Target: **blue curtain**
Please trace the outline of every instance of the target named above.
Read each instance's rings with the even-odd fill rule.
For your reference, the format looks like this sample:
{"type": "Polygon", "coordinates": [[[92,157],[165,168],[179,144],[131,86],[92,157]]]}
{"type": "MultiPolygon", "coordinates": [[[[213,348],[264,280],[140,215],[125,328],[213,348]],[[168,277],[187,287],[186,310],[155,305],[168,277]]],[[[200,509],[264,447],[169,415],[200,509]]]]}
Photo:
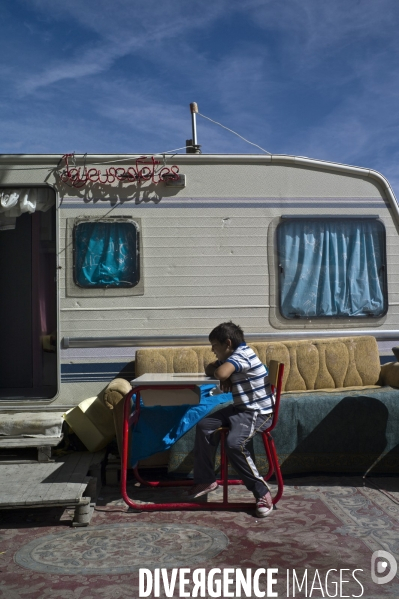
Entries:
{"type": "Polygon", "coordinates": [[[282,315],[287,318],[331,316],[379,316],[386,311],[385,288],[385,235],[383,225],[378,220],[364,219],[340,219],[294,219],[283,222],[277,230],[280,276],[280,304],[282,315]]]}
{"type": "Polygon", "coordinates": [[[138,283],[138,268],[137,235],[135,226],[131,223],[123,222],[84,222],[77,225],[75,229],[75,282],[82,287],[130,287],[138,283]]]}

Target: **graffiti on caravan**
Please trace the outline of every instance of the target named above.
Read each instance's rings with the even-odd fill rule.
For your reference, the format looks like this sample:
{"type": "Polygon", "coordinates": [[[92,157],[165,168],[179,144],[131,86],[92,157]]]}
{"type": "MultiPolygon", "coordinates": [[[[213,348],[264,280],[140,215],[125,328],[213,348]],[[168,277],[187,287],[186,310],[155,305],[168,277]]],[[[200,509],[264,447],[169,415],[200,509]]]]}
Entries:
{"type": "Polygon", "coordinates": [[[112,166],[107,168],[103,172],[99,169],[93,168],[70,166],[69,161],[75,154],[66,154],[62,157],[65,164],[64,170],[61,172],[60,177],[63,182],[76,188],[80,188],[89,183],[111,184],[117,181],[124,183],[141,183],[150,181],[154,184],[158,184],[162,182],[177,180],[179,179],[179,167],[175,165],[168,167],[164,166],[160,168],[161,162],[153,157],[149,158],[144,156],[137,158],[134,166],[126,167],[116,167],[112,166]]]}

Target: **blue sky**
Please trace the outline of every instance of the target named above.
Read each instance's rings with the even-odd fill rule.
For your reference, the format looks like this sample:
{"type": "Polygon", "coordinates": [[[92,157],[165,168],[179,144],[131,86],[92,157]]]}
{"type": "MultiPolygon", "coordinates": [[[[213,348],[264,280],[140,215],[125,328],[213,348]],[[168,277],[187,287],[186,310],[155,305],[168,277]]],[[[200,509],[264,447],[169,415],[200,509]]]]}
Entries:
{"type": "MultiPolygon", "coordinates": [[[[196,100],[202,113],[220,122],[272,153],[298,155],[373,168],[388,177],[399,198],[399,0],[174,0],[137,2],[133,0],[3,0],[0,6],[1,29],[0,44],[0,153],[157,153],[181,147],[191,135],[189,103],[196,100]]],[[[259,151],[226,131],[198,117],[198,137],[204,153],[250,153],[259,151]]]]}

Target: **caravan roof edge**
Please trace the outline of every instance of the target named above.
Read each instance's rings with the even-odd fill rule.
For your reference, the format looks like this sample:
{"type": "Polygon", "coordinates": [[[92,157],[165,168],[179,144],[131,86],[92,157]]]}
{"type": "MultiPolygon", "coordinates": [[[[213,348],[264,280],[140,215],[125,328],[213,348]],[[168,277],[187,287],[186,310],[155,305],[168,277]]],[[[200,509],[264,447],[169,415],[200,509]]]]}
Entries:
{"type": "MultiPolygon", "coordinates": [[[[399,208],[397,200],[389,181],[380,173],[376,170],[339,163],[314,159],[300,156],[270,154],[272,155],[252,154],[159,154],[74,154],[74,161],[82,165],[86,162],[99,161],[99,164],[116,163],[120,161],[136,159],[145,156],[159,157],[163,159],[170,158],[182,164],[191,164],[195,163],[204,164],[221,164],[225,163],[246,164],[260,163],[273,164],[281,164],[325,170],[363,177],[372,179],[381,185],[386,193],[397,218],[399,219],[399,208]]],[[[10,165],[16,162],[20,164],[46,164],[53,163],[55,168],[61,160],[63,155],[59,154],[0,154],[0,164],[10,165]]]]}

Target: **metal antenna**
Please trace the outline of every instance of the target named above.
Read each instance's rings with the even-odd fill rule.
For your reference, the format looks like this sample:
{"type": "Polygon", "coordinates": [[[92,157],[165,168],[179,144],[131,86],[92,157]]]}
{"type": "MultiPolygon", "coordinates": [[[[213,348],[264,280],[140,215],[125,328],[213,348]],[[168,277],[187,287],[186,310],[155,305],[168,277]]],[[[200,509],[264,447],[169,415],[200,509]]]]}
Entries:
{"type": "Polygon", "coordinates": [[[196,102],[192,102],[194,103],[190,103],[190,108],[192,120],[192,135],[193,145],[196,146],[197,144],[197,140],[196,119],[196,115],[198,112],[198,107],[196,102]]]}
{"type": "Polygon", "coordinates": [[[190,153],[201,154],[200,145],[198,145],[197,140],[196,117],[197,112],[198,114],[198,106],[196,102],[190,103],[190,108],[192,120],[192,140],[186,140],[186,153],[190,153]]]}

